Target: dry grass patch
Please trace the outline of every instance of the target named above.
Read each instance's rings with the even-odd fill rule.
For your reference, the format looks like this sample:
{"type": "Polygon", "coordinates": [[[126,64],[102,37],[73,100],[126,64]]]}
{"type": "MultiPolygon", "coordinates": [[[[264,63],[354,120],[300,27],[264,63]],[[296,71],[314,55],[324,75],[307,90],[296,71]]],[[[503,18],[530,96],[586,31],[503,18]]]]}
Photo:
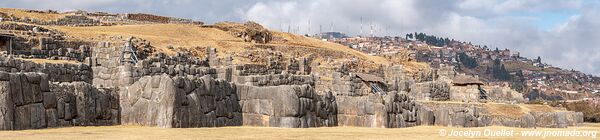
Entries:
{"type": "MultiPolygon", "coordinates": [[[[165,46],[172,46],[175,48],[187,48],[210,47],[214,47],[218,49],[219,56],[225,56],[225,54],[235,54],[243,51],[255,45],[249,42],[245,42],[240,38],[236,37],[230,33],[216,28],[207,27],[185,24],[148,24],[144,25],[130,25],[108,26],[82,27],[51,26],[48,28],[56,29],[66,34],[71,39],[77,40],[100,41],[123,41],[121,40],[112,40],[111,37],[118,36],[125,38],[133,36],[147,40],[160,52],[164,52],[171,55],[175,54],[175,51],[169,49],[165,46]]],[[[273,36],[280,39],[271,42],[267,45],[282,47],[287,47],[302,48],[306,50],[304,55],[315,54],[324,57],[330,56],[335,59],[342,59],[354,57],[371,63],[377,65],[388,65],[389,61],[383,57],[375,56],[371,56],[339,44],[324,41],[299,35],[279,32],[274,32],[273,36]],[[335,55],[327,52],[337,52],[343,55],[335,55]]],[[[289,56],[293,52],[288,49],[282,48],[281,51],[289,56]]]]}
{"type": "Polygon", "coordinates": [[[19,59],[29,61],[31,61],[35,63],[41,64],[44,63],[61,64],[66,64],[64,63],[71,64],[76,64],[81,63],[77,61],[65,60],[56,60],[40,59],[28,59],[16,58],[19,59]]]}
{"type": "MultiPolygon", "coordinates": [[[[468,130],[477,131],[494,130],[492,131],[509,130],[517,131],[516,132],[535,129],[512,128],[496,126],[472,128],[462,128],[431,126],[422,126],[407,128],[373,128],[351,127],[332,127],[310,128],[284,128],[262,127],[232,127],[210,128],[162,128],[131,126],[101,126],[99,127],[75,127],[34,130],[12,131],[0,131],[0,137],[4,139],[20,139],[24,140],[45,139],[56,139],[65,140],[78,139],[95,140],[138,139],[142,140],[161,139],[224,139],[258,139],[262,140],[279,139],[379,139],[418,139],[422,140],[427,139],[462,139],[470,137],[456,137],[440,136],[440,131],[445,130],[446,132],[455,131],[463,131],[468,130]]],[[[587,125],[583,127],[576,127],[557,129],[545,128],[536,130],[564,130],[595,131],[599,130],[599,125],[587,125]]],[[[543,139],[542,137],[522,137],[518,135],[506,137],[497,137],[504,139],[526,138],[529,139],[543,139]]],[[[564,139],[565,137],[547,137],[544,139],[564,139]]],[[[591,137],[566,137],[571,138],[588,139],[591,137]]],[[[489,137],[474,137],[474,139],[489,139],[489,137]]]]}
{"type": "Polygon", "coordinates": [[[9,8],[0,8],[0,12],[8,15],[12,15],[21,18],[27,17],[31,19],[44,20],[42,21],[56,20],[60,18],[64,17],[64,15],[55,13],[44,13],[30,12],[25,10],[9,8]]]}

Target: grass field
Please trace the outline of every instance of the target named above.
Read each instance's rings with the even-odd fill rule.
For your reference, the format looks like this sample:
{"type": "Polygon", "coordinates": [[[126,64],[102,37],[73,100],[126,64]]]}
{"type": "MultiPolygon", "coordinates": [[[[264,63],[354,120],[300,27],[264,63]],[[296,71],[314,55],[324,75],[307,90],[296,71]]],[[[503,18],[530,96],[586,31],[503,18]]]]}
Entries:
{"type": "Polygon", "coordinates": [[[490,132],[497,131],[513,131],[512,136],[506,137],[495,137],[493,138],[512,139],[516,138],[537,139],[589,139],[593,136],[542,137],[544,136],[521,136],[524,131],[538,130],[552,132],[569,130],[570,131],[577,131],[596,132],[600,131],[600,125],[596,124],[586,124],[581,127],[574,127],[559,129],[544,128],[532,129],[515,128],[494,126],[490,127],[470,128],[462,128],[431,126],[423,126],[408,128],[395,128],[391,129],[383,128],[336,127],[308,128],[283,128],[261,127],[232,127],[210,128],[162,128],[131,126],[112,126],[90,127],[75,127],[33,130],[13,131],[0,131],[0,139],[54,139],[67,140],[74,139],[95,140],[106,139],[110,140],[121,139],[138,139],[142,140],[155,139],[174,139],[178,140],[187,139],[271,139],[376,139],[416,139],[420,140],[429,139],[463,139],[472,137],[459,136],[447,136],[450,131],[466,131],[481,132],[480,137],[473,137],[475,139],[487,139],[490,137],[484,137],[486,131],[490,132]],[[440,131],[445,131],[444,136],[440,136],[440,131]]]}

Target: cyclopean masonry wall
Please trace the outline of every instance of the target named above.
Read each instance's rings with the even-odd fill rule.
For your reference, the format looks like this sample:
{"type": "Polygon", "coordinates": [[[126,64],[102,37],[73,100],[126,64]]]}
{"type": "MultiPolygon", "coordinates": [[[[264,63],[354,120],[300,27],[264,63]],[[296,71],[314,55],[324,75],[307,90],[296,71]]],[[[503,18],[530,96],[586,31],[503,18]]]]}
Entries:
{"type": "Polygon", "coordinates": [[[499,126],[518,127],[527,128],[540,127],[563,128],[570,126],[577,126],[583,122],[583,115],[581,112],[565,111],[560,110],[552,112],[528,111],[522,111],[520,105],[512,104],[495,104],[489,105],[473,103],[454,103],[450,102],[446,103],[442,102],[422,102],[420,101],[416,103],[424,108],[431,109],[434,115],[433,124],[441,126],[466,127],[479,127],[495,125],[499,126]],[[510,112],[496,112],[501,109],[510,112]]]}
{"type": "Polygon", "coordinates": [[[237,89],[238,96],[240,96],[240,103],[242,107],[243,119],[243,125],[248,126],[261,126],[280,127],[303,128],[312,127],[333,126],[337,126],[337,107],[335,97],[330,93],[317,94],[310,85],[288,85],[261,87],[246,85],[238,85],[237,89]]]}
{"type": "Polygon", "coordinates": [[[409,127],[427,123],[433,119],[433,115],[429,114],[424,110],[426,112],[421,111],[420,107],[416,105],[414,101],[405,94],[398,94],[395,92],[391,92],[386,95],[375,95],[375,94],[360,96],[336,96],[338,109],[338,125],[343,126],[375,127],[388,128],[409,127]]]}
{"type": "Polygon", "coordinates": [[[19,72],[37,72],[47,74],[50,81],[59,82],[72,82],[74,81],[91,82],[92,76],[91,68],[88,65],[79,63],[77,64],[65,63],[61,64],[47,63],[42,63],[40,64],[25,60],[11,58],[9,57],[0,57],[0,71],[12,73],[19,72]]]}
{"type": "Polygon", "coordinates": [[[426,113],[421,113],[420,108],[415,103],[413,99],[404,93],[397,93],[395,90],[384,95],[375,94],[371,92],[369,87],[363,83],[354,74],[344,75],[340,73],[333,73],[334,81],[332,81],[332,92],[336,93],[336,97],[338,110],[338,125],[341,126],[377,127],[386,128],[407,127],[419,125],[422,120],[428,120],[432,119],[432,115],[426,113]],[[422,117],[418,114],[424,114],[422,117]]]}
{"type": "Polygon", "coordinates": [[[160,53],[142,60],[141,60],[135,64],[127,64],[128,66],[121,64],[119,60],[121,52],[120,47],[112,45],[111,43],[101,42],[92,52],[92,56],[89,61],[94,73],[93,82],[95,86],[110,87],[126,86],[132,84],[132,82],[136,81],[142,77],[149,76],[167,74],[171,76],[184,76],[191,75],[199,77],[206,75],[210,75],[214,77],[218,77],[217,69],[208,67],[208,61],[204,60],[196,59],[186,55],[178,53],[176,56],[167,56],[160,53]],[[121,77],[129,77],[132,79],[126,83],[122,83],[121,77]]]}
{"type": "Polygon", "coordinates": [[[89,84],[81,82],[54,84],[48,82],[48,77],[46,74],[32,73],[12,73],[0,72],[0,107],[2,111],[0,115],[0,129],[6,130],[38,129],[40,128],[66,126],[110,125],[119,124],[118,109],[118,97],[113,94],[112,90],[95,88],[89,84]]]}
{"type": "Polygon", "coordinates": [[[241,110],[235,90],[235,86],[223,80],[214,80],[208,75],[200,78],[188,77],[171,77],[165,74],[164,75],[148,76],[142,77],[140,80],[129,86],[127,90],[121,92],[122,120],[122,124],[130,124],[150,126],[169,127],[208,127],[231,126],[240,126],[242,118],[240,111],[241,110]]]}

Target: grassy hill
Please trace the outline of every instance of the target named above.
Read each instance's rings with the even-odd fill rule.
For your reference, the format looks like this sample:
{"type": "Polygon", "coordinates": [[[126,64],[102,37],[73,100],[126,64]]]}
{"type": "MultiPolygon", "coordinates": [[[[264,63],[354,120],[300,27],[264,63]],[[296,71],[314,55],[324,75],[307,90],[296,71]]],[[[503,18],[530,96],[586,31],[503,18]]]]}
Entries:
{"type": "MultiPolygon", "coordinates": [[[[424,63],[410,62],[399,62],[377,56],[371,56],[339,44],[324,41],[310,37],[282,32],[270,31],[274,39],[266,44],[261,44],[246,42],[241,38],[233,34],[228,30],[238,30],[243,30],[244,23],[223,22],[212,25],[178,24],[150,23],[145,22],[141,23],[134,22],[130,24],[121,24],[110,26],[89,26],[83,27],[61,26],[48,26],[38,25],[49,29],[53,29],[64,34],[67,40],[94,42],[108,42],[121,43],[127,38],[131,36],[148,41],[158,52],[163,52],[169,55],[173,55],[178,51],[183,49],[190,50],[203,51],[207,47],[212,47],[217,48],[219,57],[223,57],[227,55],[232,55],[234,59],[234,63],[249,63],[246,58],[241,57],[237,55],[245,52],[259,50],[259,51],[270,50],[280,51],[286,59],[293,58],[300,56],[311,56],[314,64],[319,66],[316,68],[325,67],[328,69],[339,67],[340,62],[354,61],[362,70],[376,69],[380,66],[384,65],[400,64],[404,65],[407,72],[417,72],[424,69],[429,69],[428,65],[424,63]],[[217,28],[217,26],[225,26],[230,29],[217,28]],[[271,47],[267,48],[256,47],[261,45],[271,47]]],[[[8,16],[32,19],[44,21],[56,20],[75,13],[66,13],[0,8],[0,16],[8,16]]],[[[92,19],[99,19],[92,14],[86,16],[92,19]]],[[[201,53],[197,53],[197,57],[203,57],[201,53]]]]}

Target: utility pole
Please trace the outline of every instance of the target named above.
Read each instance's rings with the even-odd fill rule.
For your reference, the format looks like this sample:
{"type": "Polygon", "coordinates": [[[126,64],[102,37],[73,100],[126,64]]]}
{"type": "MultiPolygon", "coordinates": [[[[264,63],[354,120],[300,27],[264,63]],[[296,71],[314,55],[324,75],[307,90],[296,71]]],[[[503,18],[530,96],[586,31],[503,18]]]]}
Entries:
{"type": "Polygon", "coordinates": [[[359,36],[363,36],[363,20],[361,16],[360,21],[360,32],[359,36]]]}
{"type": "Polygon", "coordinates": [[[373,26],[372,21],[370,24],[370,33],[371,37],[374,37],[373,26]]]}
{"type": "Polygon", "coordinates": [[[308,21],[308,27],[307,25],[308,29],[307,27],[308,31],[307,34],[310,35],[311,35],[311,29],[310,25],[311,27],[310,22],[310,18],[308,21]]]}
{"type": "Polygon", "coordinates": [[[322,25],[319,25],[319,34],[322,34],[322,25]]]}
{"type": "Polygon", "coordinates": [[[331,22],[330,31],[331,32],[333,32],[334,28],[334,26],[333,22],[331,22]]]}

